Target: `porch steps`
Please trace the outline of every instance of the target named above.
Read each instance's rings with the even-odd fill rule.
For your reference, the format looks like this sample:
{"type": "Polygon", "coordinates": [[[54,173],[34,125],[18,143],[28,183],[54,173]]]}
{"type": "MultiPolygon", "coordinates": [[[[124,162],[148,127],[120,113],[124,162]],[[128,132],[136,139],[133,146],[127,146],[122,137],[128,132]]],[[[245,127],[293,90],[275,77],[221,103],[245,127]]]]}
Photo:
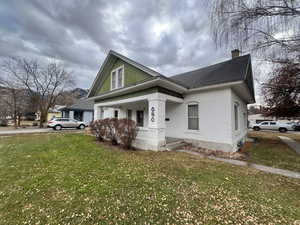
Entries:
{"type": "Polygon", "coordinates": [[[178,141],[173,141],[168,143],[164,146],[165,150],[170,151],[184,146],[185,145],[187,144],[182,140],[176,140],[178,141]]]}

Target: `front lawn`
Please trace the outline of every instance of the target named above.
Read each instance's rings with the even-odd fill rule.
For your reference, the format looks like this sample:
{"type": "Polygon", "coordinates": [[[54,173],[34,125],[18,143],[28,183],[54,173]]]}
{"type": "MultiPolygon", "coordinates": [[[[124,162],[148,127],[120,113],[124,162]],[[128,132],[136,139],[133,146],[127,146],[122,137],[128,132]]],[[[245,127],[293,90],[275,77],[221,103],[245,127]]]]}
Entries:
{"type": "Polygon", "coordinates": [[[202,159],[182,153],[139,151],[135,152],[123,151],[96,143],[92,137],[81,134],[45,134],[37,135],[18,136],[0,139],[0,224],[143,224],[291,224],[300,219],[300,180],[265,173],[249,168],[235,166],[206,159],[202,159]]]}
{"type": "Polygon", "coordinates": [[[247,146],[245,150],[249,153],[249,161],[252,162],[269,166],[300,172],[300,156],[293,150],[280,140],[278,136],[285,136],[290,137],[298,141],[300,141],[299,139],[300,135],[288,133],[284,134],[276,132],[265,132],[261,131],[257,132],[252,131],[247,135],[251,138],[255,138],[256,142],[247,146]]]}

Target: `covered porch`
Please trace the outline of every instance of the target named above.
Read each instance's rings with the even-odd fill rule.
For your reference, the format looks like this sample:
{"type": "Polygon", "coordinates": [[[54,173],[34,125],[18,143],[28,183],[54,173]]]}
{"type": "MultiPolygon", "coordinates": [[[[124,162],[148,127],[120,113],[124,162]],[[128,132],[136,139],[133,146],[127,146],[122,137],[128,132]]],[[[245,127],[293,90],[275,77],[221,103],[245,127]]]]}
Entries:
{"type": "Polygon", "coordinates": [[[171,119],[166,117],[169,107],[172,108],[183,103],[183,98],[159,92],[154,92],[156,93],[147,94],[135,97],[119,98],[104,100],[98,103],[96,102],[94,106],[94,119],[115,118],[128,118],[136,121],[138,128],[138,133],[134,145],[135,147],[148,150],[159,150],[166,145],[167,140],[172,140],[168,136],[168,130],[166,123],[171,119]]]}

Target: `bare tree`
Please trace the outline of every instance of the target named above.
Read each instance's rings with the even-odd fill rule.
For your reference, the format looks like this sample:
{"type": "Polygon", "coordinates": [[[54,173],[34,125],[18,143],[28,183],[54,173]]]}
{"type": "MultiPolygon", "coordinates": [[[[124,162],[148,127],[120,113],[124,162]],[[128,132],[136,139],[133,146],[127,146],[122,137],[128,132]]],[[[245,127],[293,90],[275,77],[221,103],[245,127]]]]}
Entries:
{"type": "Polygon", "coordinates": [[[0,79],[0,85],[2,86],[1,97],[1,107],[4,107],[0,110],[7,115],[10,115],[13,119],[15,128],[16,128],[20,125],[21,117],[24,113],[26,107],[26,103],[28,99],[25,90],[22,88],[22,84],[14,77],[10,77],[6,76],[3,74],[1,74],[0,79]]]}
{"type": "Polygon", "coordinates": [[[290,55],[299,57],[300,45],[300,0],[209,0],[208,4],[212,7],[211,22],[214,39],[218,46],[229,46],[235,48],[250,50],[260,53],[268,58],[273,58],[279,54],[290,55]]]}
{"type": "Polygon", "coordinates": [[[67,89],[74,86],[74,79],[72,74],[64,69],[63,65],[55,62],[52,62],[45,66],[43,66],[35,60],[30,60],[18,58],[8,58],[10,59],[4,60],[2,68],[6,73],[10,77],[15,80],[19,83],[27,90],[30,95],[31,99],[34,99],[37,106],[40,112],[41,117],[40,120],[40,127],[43,127],[43,124],[46,120],[48,111],[50,107],[54,106],[57,99],[59,95],[67,89]]]}

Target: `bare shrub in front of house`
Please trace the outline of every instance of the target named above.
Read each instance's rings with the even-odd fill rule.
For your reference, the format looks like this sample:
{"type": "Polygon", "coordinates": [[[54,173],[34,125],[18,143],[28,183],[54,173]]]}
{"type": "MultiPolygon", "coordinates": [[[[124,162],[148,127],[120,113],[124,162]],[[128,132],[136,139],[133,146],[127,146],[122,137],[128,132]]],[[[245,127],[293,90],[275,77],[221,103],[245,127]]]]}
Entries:
{"type": "Polygon", "coordinates": [[[118,119],[116,118],[108,118],[103,120],[104,124],[104,125],[106,128],[106,132],[105,137],[110,140],[113,145],[117,145],[118,144],[117,131],[118,123],[118,119]]]}
{"type": "Polygon", "coordinates": [[[92,134],[96,137],[98,141],[104,141],[104,140],[106,133],[106,129],[107,129],[103,120],[97,120],[92,122],[91,121],[90,126],[92,134]]]}
{"type": "Polygon", "coordinates": [[[132,143],[133,141],[136,137],[137,133],[137,129],[136,122],[132,120],[128,119],[127,119],[105,118],[107,119],[98,120],[91,122],[90,126],[91,130],[91,133],[95,136],[98,141],[102,141],[106,140],[110,141],[113,145],[121,144],[123,148],[128,149],[132,148],[132,143]]]}
{"type": "Polygon", "coordinates": [[[136,122],[132,120],[128,119],[119,119],[118,121],[117,132],[117,136],[119,141],[120,139],[121,144],[125,149],[129,149],[132,147],[132,143],[135,138],[136,138],[137,133],[137,129],[136,122]]]}

